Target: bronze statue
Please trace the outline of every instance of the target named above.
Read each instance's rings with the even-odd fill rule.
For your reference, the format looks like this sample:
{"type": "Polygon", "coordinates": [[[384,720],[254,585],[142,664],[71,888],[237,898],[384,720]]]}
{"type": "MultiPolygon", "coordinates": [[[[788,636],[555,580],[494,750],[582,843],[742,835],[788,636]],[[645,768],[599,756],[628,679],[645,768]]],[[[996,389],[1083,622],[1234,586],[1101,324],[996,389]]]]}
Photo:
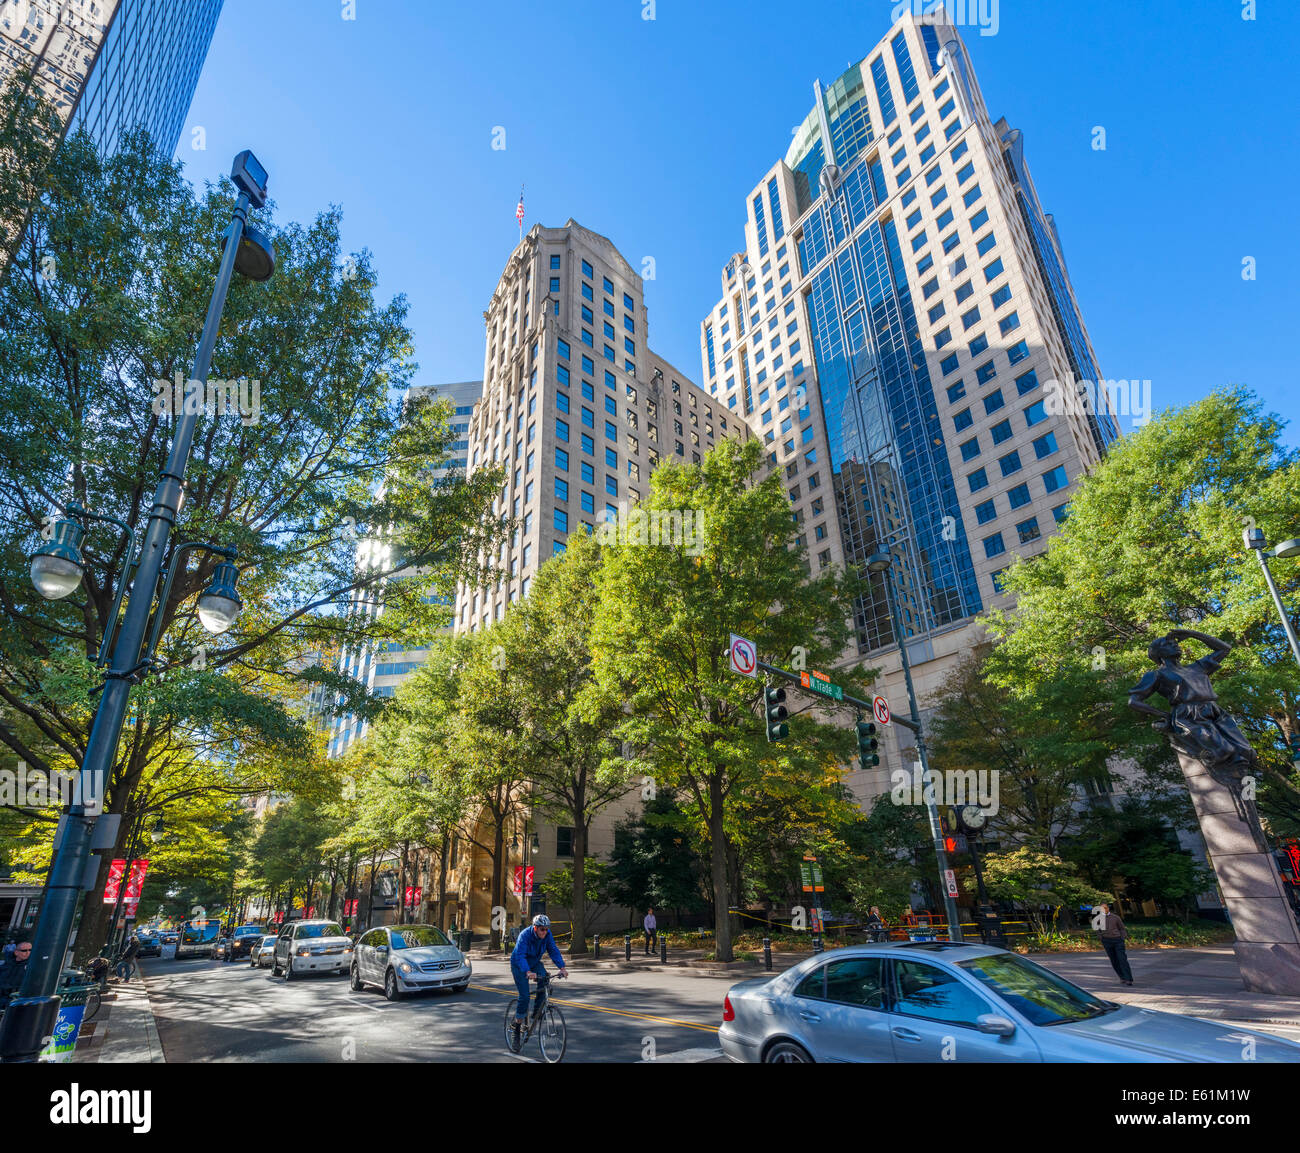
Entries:
{"type": "Polygon", "coordinates": [[[1144,675],[1139,684],[1129,691],[1129,707],[1159,719],[1152,727],[1167,734],[1176,751],[1203,764],[1212,777],[1230,790],[1240,816],[1249,826],[1260,851],[1267,851],[1254,801],[1244,796],[1243,777],[1260,774],[1258,756],[1231,716],[1220,708],[1210,680],[1232,647],[1229,643],[1196,630],[1177,628],[1151,643],[1147,652],[1158,667],[1144,675]],[[1177,641],[1190,638],[1203,642],[1212,652],[1188,665],[1180,663],[1182,652],[1177,641]],[[1142,702],[1156,692],[1171,705],[1167,712],[1142,702]]]}

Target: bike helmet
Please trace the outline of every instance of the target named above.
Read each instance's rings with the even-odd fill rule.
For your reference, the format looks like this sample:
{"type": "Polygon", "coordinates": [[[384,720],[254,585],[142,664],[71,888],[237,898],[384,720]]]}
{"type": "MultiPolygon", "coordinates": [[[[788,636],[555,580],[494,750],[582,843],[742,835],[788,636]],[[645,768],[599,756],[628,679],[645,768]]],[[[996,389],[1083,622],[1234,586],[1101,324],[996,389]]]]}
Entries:
{"type": "Polygon", "coordinates": [[[550,928],[550,919],[544,914],[537,914],[532,920],[533,927],[538,928],[550,928]]]}

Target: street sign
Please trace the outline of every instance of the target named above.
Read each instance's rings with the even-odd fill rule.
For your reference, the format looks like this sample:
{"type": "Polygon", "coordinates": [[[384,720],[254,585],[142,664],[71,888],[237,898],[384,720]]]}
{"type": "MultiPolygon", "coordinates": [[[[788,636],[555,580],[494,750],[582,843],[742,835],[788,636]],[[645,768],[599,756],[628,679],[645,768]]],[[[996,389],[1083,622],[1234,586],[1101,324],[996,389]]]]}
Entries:
{"type": "Polygon", "coordinates": [[[873,699],[873,713],[877,723],[881,725],[888,725],[891,720],[891,714],[888,702],[883,696],[877,695],[873,699]]]}
{"type": "Polygon", "coordinates": [[[825,674],[814,671],[800,672],[800,682],[803,687],[811,691],[838,701],[843,699],[843,690],[840,686],[833,684],[825,674]]]}
{"type": "Polygon", "coordinates": [[[944,873],[948,897],[958,897],[958,889],[954,870],[950,869],[946,869],[944,873]]]}
{"type": "Polygon", "coordinates": [[[810,928],[813,933],[821,933],[824,927],[823,923],[822,912],[820,908],[814,907],[809,910],[810,920],[810,928]]]}
{"type": "Polygon", "coordinates": [[[756,650],[753,642],[736,634],[730,634],[730,664],[732,671],[742,675],[753,677],[757,676],[757,663],[756,650]]]}
{"type": "Polygon", "coordinates": [[[815,860],[805,859],[800,866],[802,892],[823,892],[824,888],[822,871],[820,866],[815,860]]]}

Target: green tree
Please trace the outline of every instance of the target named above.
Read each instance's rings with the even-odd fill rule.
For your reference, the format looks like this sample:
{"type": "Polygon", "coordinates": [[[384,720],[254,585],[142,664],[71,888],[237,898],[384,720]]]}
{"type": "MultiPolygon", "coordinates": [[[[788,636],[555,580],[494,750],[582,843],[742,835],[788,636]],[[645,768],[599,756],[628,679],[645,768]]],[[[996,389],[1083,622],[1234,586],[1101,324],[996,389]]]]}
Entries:
{"type": "MultiPolygon", "coordinates": [[[[614,903],[610,882],[609,863],[591,857],[586,863],[584,874],[585,891],[580,899],[576,890],[575,870],[572,863],[551,870],[541,882],[540,891],[551,903],[573,911],[573,945],[581,937],[585,937],[602,913],[614,903]]],[[[571,953],[579,951],[571,945],[571,953]]],[[[586,953],[585,947],[580,951],[586,953]]]]}
{"type": "MultiPolygon", "coordinates": [[[[778,474],[755,480],[764,457],[760,442],[722,442],[697,466],[663,464],[652,473],[650,496],[629,514],[625,532],[608,535],[595,583],[598,596],[591,646],[598,680],[611,692],[625,695],[630,711],[619,732],[635,751],[637,772],[678,793],[683,805],[707,836],[718,959],[732,960],[728,875],[735,802],[752,793],[774,761],[791,782],[818,779],[829,749],[846,762],[851,744],[849,729],[803,718],[787,741],[769,746],[761,716],[762,682],[732,674],[727,658],[730,631],[755,640],[761,660],[788,666],[797,656],[812,667],[829,667],[848,644],[852,602],[845,580],[828,570],[810,578],[804,551],[796,546],[788,499],[778,474]],[[688,512],[699,533],[686,533],[688,512]]],[[[854,686],[853,673],[836,674],[854,686]]]]}
{"type": "MultiPolygon", "coordinates": [[[[1100,732],[1112,753],[1133,756],[1144,769],[1159,769],[1170,782],[1181,778],[1164,736],[1126,706],[1128,690],[1150,666],[1146,646],[1173,627],[1189,627],[1235,640],[1237,646],[1215,683],[1223,708],[1237,716],[1263,761],[1260,808],[1278,835],[1300,832],[1300,792],[1290,744],[1300,733],[1297,707],[1300,679],[1256,560],[1242,544],[1242,528],[1256,523],[1270,541],[1291,537],[1300,521],[1300,454],[1281,443],[1282,422],[1245,389],[1234,386],[1164,415],[1119,441],[1071,498],[1068,518],[1045,552],[1008,570],[1005,587],[1016,596],[1016,610],[990,613],[989,630],[1003,641],[990,655],[985,674],[1017,700],[1060,721],[1066,732],[1076,731],[1081,717],[1100,732]],[[1060,682],[1082,688],[1082,695],[1052,702],[1060,682]]],[[[1295,605],[1300,594],[1300,566],[1274,562],[1284,604],[1295,605]]]]}
{"type": "MultiPolygon", "coordinates": [[[[170,670],[132,690],[134,721],[124,733],[106,790],[106,811],[123,814],[154,773],[177,771],[244,794],[300,788],[319,767],[320,748],[299,707],[312,685],[324,685],[344,712],[374,715],[364,684],[326,670],[340,647],[433,635],[447,611],[425,599],[446,592],[500,525],[485,516],[501,480],[491,469],[448,485],[430,485],[428,471],[447,459],[452,438],[447,404],[402,406],[393,398],[414,372],[404,298],[376,301],[376,274],[368,253],[357,253],[346,277],[336,209],[307,225],[277,224],[270,205],[251,218],[275,243],[278,270],[270,282],[233,281],[213,357],[212,380],[256,379],[260,405],[245,415],[213,413],[199,419],[178,533],[237,548],[245,609],[235,627],[215,642],[199,629],[193,605],[217,558],[203,556],[179,573],[162,613],[159,653],[170,670]],[[383,525],[391,562],[357,566],[357,531],[383,525]],[[385,613],[347,611],[383,588],[385,613]]],[[[187,376],[209,301],[234,189],[225,181],[199,196],[139,133],[101,159],[84,136],[67,139],[44,171],[26,231],[0,293],[0,407],[7,415],[0,441],[0,592],[8,620],[0,644],[0,745],[42,773],[79,768],[93,715],[94,659],[112,620],[114,593],[129,561],[127,539],[98,525],[86,536],[84,585],[65,601],[45,602],[29,583],[28,560],[47,516],[70,500],[143,530],[174,426],[154,384],[187,376]]],[[[0,156],[25,148],[21,121],[0,122],[0,156]]],[[[103,910],[91,901],[81,926],[89,947],[102,929],[103,910]]]]}
{"type": "MultiPolygon", "coordinates": [[[[1035,848],[1025,846],[1012,851],[986,854],[982,862],[986,890],[993,899],[1021,905],[1038,932],[1046,932],[1062,908],[1113,900],[1112,894],[1093,886],[1080,876],[1078,865],[1035,848]]],[[[976,880],[968,876],[963,882],[968,891],[976,891],[976,880]]]]}
{"type": "Polygon", "coordinates": [[[660,793],[646,801],[639,813],[631,814],[615,826],[614,844],[610,854],[608,878],[613,903],[629,908],[629,927],[635,911],[652,906],[662,911],[672,910],[679,927],[682,913],[695,913],[705,908],[708,889],[708,866],[693,847],[687,817],[670,794],[660,793]]]}
{"type": "MultiPolygon", "coordinates": [[[[573,829],[572,889],[574,904],[570,906],[575,924],[587,925],[589,918],[584,907],[589,886],[585,878],[590,828],[595,816],[628,793],[631,764],[624,758],[616,733],[623,716],[622,699],[595,680],[589,641],[596,603],[594,576],[600,562],[599,545],[585,534],[573,534],[564,553],[540,566],[527,597],[489,631],[489,642],[500,654],[511,696],[518,701],[522,720],[520,747],[534,802],[543,812],[573,829]]],[[[585,933],[575,932],[570,949],[575,954],[586,953],[585,933]]]]}

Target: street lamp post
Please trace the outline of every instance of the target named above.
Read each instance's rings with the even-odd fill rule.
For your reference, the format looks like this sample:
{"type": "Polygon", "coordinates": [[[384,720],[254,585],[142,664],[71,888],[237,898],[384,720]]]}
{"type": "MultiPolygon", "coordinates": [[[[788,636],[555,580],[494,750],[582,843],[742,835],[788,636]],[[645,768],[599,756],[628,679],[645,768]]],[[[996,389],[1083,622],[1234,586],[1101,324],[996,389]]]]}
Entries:
{"type": "MultiPolygon", "coordinates": [[[[51,866],[30,960],[19,997],[15,998],[0,1020],[0,1061],[36,1061],[44,1038],[52,1034],[60,1002],[55,992],[71,932],[93,837],[127,711],[130,688],[153,663],[142,650],[165,553],[183,498],[183,481],[199,414],[187,404],[179,414],[169,455],[158,482],[135,568],[134,594],[129,597],[82,762],[77,800],[69,809],[65,834],[51,866]]],[[[236,157],[231,178],[240,190],[225,238],[221,262],[190,377],[204,388],[230,284],[235,270],[253,280],[268,280],[274,269],[274,256],[269,239],[247,226],[248,210],[266,203],[266,172],[247,150],[236,157]]],[[[55,541],[43,547],[32,561],[32,578],[41,594],[52,599],[70,594],[80,583],[83,570],[76,522],[63,521],[55,529],[55,541]]],[[[232,602],[234,567],[218,565],[222,580],[211,585],[200,600],[204,627],[231,621],[238,601],[232,602]]]]}
{"type": "Polygon", "coordinates": [[[940,888],[943,893],[950,941],[959,942],[963,940],[955,898],[948,892],[947,877],[949,866],[933,788],[924,786],[924,782],[930,778],[927,751],[922,729],[919,707],[912,678],[906,642],[895,598],[890,587],[890,571],[893,561],[892,555],[886,552],[871,554],[866,565],[868,571],[881,574],[902,665],[909,702],[911,728],[915,736],[918,759],[922,771],[923,789],[939,873],[940,888]]]}
{"type": "MultiPolygon", "coordinates": [[[[1269,569],[1264,555],[1266,547],[1263,531],[1257,528],[1250,528],[1243,531],[1243,537],[1246,547],[1255,552],[1289,643],[1294,659],[1300,665],[1300,643],[1282,602],[1279,591],[1269,569]]],[[[1268,551],[1269,555],[1279,558],[1288,558],[1300,556],[1300,540],[1293,539],[1281,543],[1268,551]]]]}

